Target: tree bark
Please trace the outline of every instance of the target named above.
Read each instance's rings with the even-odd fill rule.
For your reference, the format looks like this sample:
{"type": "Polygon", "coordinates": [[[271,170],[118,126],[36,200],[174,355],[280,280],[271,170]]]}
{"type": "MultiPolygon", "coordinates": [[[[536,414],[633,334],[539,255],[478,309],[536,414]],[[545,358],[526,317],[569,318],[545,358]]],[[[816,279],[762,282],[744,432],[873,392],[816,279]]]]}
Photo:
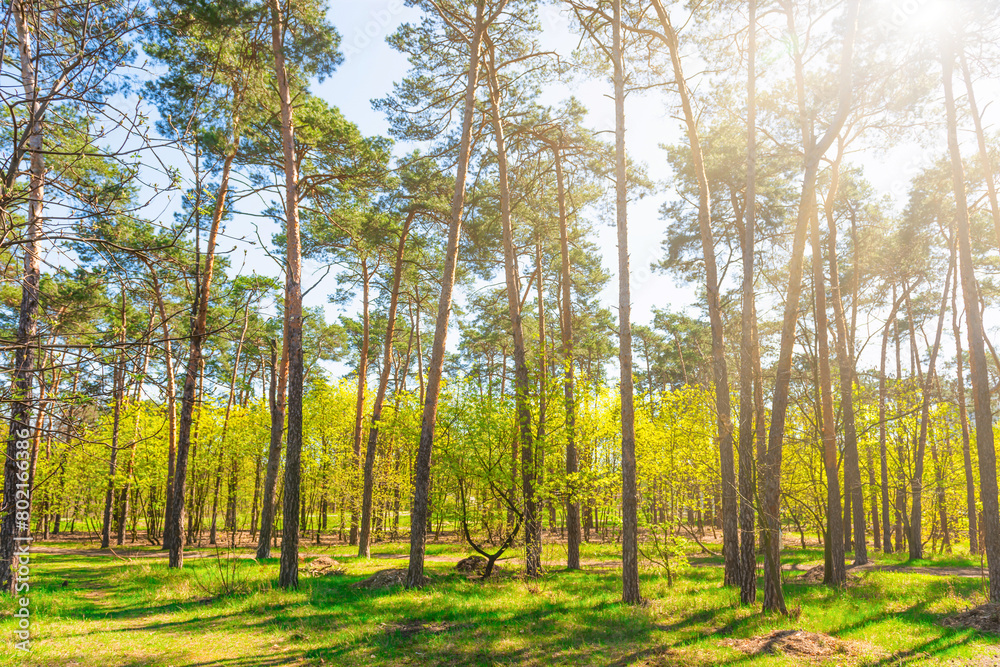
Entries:
{"type": "Polygon", "coordinates": [[[420,439],[414,469],[414,495],[411,516],[410,549],[406,586],[410,588],[422,585],[430,484],[430,465],[449,320],[457,265],[465,194],[465,184],[470,158],[476,91],[482,41],[488,26],[484,17],[484,2],[480,0],[476,8],[475,27],[470,46],[470,61],[468,70],[461,137],[457,161],[455,187],[453,195],[449,229],[431,359],[423,392],[424,397],[420,439]]]}
{"type": "Polygon", "coordinates": [[[485,50],[487,58],[486,73],[489,86],[491,115],[496,145],[496,155],[498,163],[498,186],[500,194],[502,233],[506,290],[514,347],[515,375],[515,405],[521,449],[521,461],[526,574],[531,578],[541,575],[541,527],[534,489],[537,470],[535,457],[530,404],[531,384],[527,364],[523,330],[517,260],[514,247],[506,146],[500,108],[500,91],[495,69],[495,50],[487,37],[485,50]]]}
{"type": "MultiPolygon", "coordinates": [[[[863,494],[858,447],[853,394],[855,371],[855,363],[853,338],[854,328],[848,329],[844,308],[839,274],[840,270],[837,249],[837,230],[834,207],[838,187],[842,151],[841,149],[834,164],[829,195],[825,207],[828,226],[828,258],[830,269],[831,299],[835,316],[837,356],[839,364],[841,403],[841,409],[844,432],[844,455],[845,509],[849,506],[853,512],[852,516],[845,515],[845,521],[853,518],[854,565],[862,565],[868,562],[863,494]]],[[[845,529],[845,549],[850,537],[850,531],[845,529]]],[[[856,273],[858,252],[855,245],[854,252],[856,273]]]]}
{"type": "Polygon", "coordinates": [[[271,0],[271,28],[275,75],[281,110],[281,132],[285,179],[285,187],[287,298],[286,309],[288,361],[288,428],[287,432],[283,507],[281,559],[278,584],[283,588],[298,588],[299,505],[300,501],[303,394],[303,340],[301,266],[301,248],[298,203],[298,178],[295,152],[292,98],[286,70],[283,47],[286,17],[282,12],[277,0],[271,0]]]}
{"type": "Polygon", "coordinates": [[[983,326],[979,303],[979,291],[972,260],[968,206],[966,198],[964,167],[962,162],[958,140],[956,111],[952,80],[954,64],[954,44],[950,42],[942,45],[943,77],[948,133],[948,140],[955,200],[962,283],[966,314],[976,427],[976,444],[979,457],[980,479],[980,492],[983,508],[984,546],[988,562],[989,580],[989,598],[991,602],[1000,602],[1000,508],[998,504],[997,474],[988,369],[983,338],[983,326]]]}
{"type": "Polygon", "coordinates": [[[44,155],[42,149],[42,122],[36,82],[31,32],[24,0],[14,0],[10,6],[16,25],[20,58],[22,83],[32,120],[25,132],[30,133],[27,143],[30,154],[30,166],[27,227],[23,238],[24,272],[21,278],[21,298],[18,318],[17,343],[14,358],[14,385],[4,467],[3,494],[3,517],[0,521],[0,590],[13,593],[16,585],[15,566],[15,544],[18,539],[27,537],[30,514],[27,510],[22,517],[17,514],[16,499],[18,492],[27,490],[29,506],[30,498],[26,457],[31,439],[32,384],[35,371],[34,346],[36,342],[39,303],[40,259],[38,245],[42,230],[45,175],[44,155]]]}
{"type": "Polygon", "coordinates": [[[562,165],[562,153],[557,143],[553,150],[557,182],[557,200],[559,209],[562,299],[561,337],[564,368],[563,388],[565,409],[566,455],[566,470],[568,485],[566,505],[567,525],[567,565],[569,569],[580,569],[580,547],[581,537],[580,504],[576,495],[575,476],[580,470],[576,445],[576,414],[573,350],[573,330],[571,288],[572,283],[569,250],[568,216],[566,210],[566,195],[562,165]]]}
{"type": "MultiPolygon", "coordinates": [[[[962,437],[964,475],[966,487],[966,508],[968,519],[968,530],[970,554],[978,554],[980,550],[978,524],[978,512],[976,503],[975,484],[971,459],[970,433],[965,390],[965,382],[963,369],[964,355],[962,347],[959,314],[957,306],[957,298],[958,286],[960,281],[956,278],[952,294],[953,334],[956,345],[956,381],[957,399],[962,437]]],[[[957,247],[953,247],[953,252],[957,252],[957,247]]]]}
{"type": "MultiPolygon", "coordinates": [[[[184,534],[182,524],[184,511],[187,468],[191,439],[198,373],[202,362],[202,350],[206,334],[208,304],[214,270],[216,242],[225,207],[232,164],[239,144],[239,135],[234,133],[233,148],[224,159],[205,256],[205,268],[201,283],[198,287],[195,300],[195,313],[189,345],[189,352],[182,397],[181,413],[178,432],[177,457],[172,501],[173,507],[170,513],[171,525],[169,538],[169,567],[174,568],[183,568],[183,552],[184,534]]],[[[234,117],[233,126],[238,128],[238,119],[234,117]]]]}
{"type": "Polygon", "coordinates": [[[712,228],[709,184],[705,170],[703,153],[697,127],[697,121],[683,71],[679,50],[678,38],[661,0],[652,0],[670,52],[675,82],[679,91],[693,166],[699,189],[698,217],[706,278],[706,291],[712,340],[712,362],[722,486],[722,507],[724,574],[724,584],[729,585],[742,584],[740,574],[740,552],[738,528],[738,499],[734,457],[730,394],[718,273],[712,228]]]}
{"type": "Polygon", "coordinates": [[[359,557],[370,558],[370,531],[374,477],[373,472],[381,414],[390,376],[395,324],[398,306],[405,246],[411,224],[416,214],[415,209],[408,212],[401,231],[395,259],[393,282],[386,328],[382,367],[379,384],[373,406],[372,420],[369,431],[364,466],[364,486],[362,502],[362,517],[359,541],[359,557]]]}
{"type": "Polygon", "coordinates": [[[635,605],[641,604],[638,574],[638,523],[637,510],[638,496],[636,474],[632,357],[630,277],[628,243],[624,96],[624,59],[622,47],[621,0],[613,0],[613,36],[612,55],[614,75],[615,117],[615,166],[619,288],[619,348],[622,436],[622,521],[623,603],[635,605]]]}
{"type": "Polygon", "coordinates": [[[743,605],[753,604],[756,599],[755,503],[756,491],[754,441],[755,429],[763,429],[763,423],[754,424],[756,413],[754,402],[754,338],[753,334],[755,315],[754,276],[756,179],[756,0],[749,0],[749,18],[747,56],[748,77],[747,90],[747,178],[742,250],[743,266],[740,362],[739,429],[740,561],[740,598],[743,605]]]}
{"type": "MultiPolygon", "coordinates": [[[[802,71],[801,56],[796,49],[796,77],[802,121],[805,153],[803,182],[793,244],[782,329],[765,463],[761,472],[762,504],[766,522],[765,567],[765,592],[763,606],[765,610],[787,613],[781,584],[780,561],[780,471],[796,325],[799,310],[806,234],[810,221],[816,214],[816,180],[820,160],[842,128],[851,104],[853,51],[859,11],[859,0],[852,0],[848,5],[846,16],[846,32],[841,56],[838,111],[820,141],[814,141],[805,112],[804,75],[802,71]]],[[[789,13],[790,30],[794,34],[794,21],[789,13]]]]}
{"type": "MultiPolygon", "coordinates": [[[[370,298],[370,274],[368,270],[367,259],[364,255],[360,258],[362,278],[362,338],[359,359],[354,428],[353,435],[353,462],[361,468],[364,464],[361,458],[361,444],[363,432],[365,396],[367,389],[368,359],[369,352],[370,324],[369,304],[370,298]]],[[[352,506],[350,520],[350,531],[349,544],[354,545],[358,544],[359,531],[357,511],[357,496],[352,492],[352,506]]]]}

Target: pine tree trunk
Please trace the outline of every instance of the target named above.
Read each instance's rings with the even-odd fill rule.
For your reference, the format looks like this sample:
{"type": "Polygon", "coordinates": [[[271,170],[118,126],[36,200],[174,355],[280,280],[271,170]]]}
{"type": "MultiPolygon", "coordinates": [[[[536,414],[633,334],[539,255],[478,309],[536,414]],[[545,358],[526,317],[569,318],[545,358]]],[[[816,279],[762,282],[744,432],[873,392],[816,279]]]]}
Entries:
{"type": "MultiPolygon", "coordinates": [[[[256,555],[256,559],[265,559],[270,557],[272,532],[276,515],[275,495],[281,458],[282,435],[284,431],[288,360],[287,335],[283,335],[282,349],[280,362],[277,357],[276,345],[271,341],[270,361],[271,375],[269,394],[269,404],[271,416],[271,426],[260,517],[260,531],[256,555]]],[[[287,330],[287,308],[283,328],[287,330]]]]}
{"type": "MultiPolygon", "coordinates": [[[[956,345],[956,380],[957,398],[962,436],[963,456],[963,463],[966,491],[966,508],[968,519],[968,530],[970,554],[978,554],[980,550],[978,523],[978,514],[976,502],[975,484],[971,459],[970,434],[965,391],[965,382],[963,369],[964,359],[957,302],[957,295],[959,280],[955,280],[952,294],[953,334],[956,345]]],[[[956,247],[952,252],[958,252],[956,247]]]]}
{"type": "Polygon", "coordinates": [[[615,122],[615,166],[619,288],[619,346],[622,440],[622,505],[623,603],[635,605],[641,604],[638,574],[638,525],[637,509],[638,497],[636,473],[632,355],[630,275],[628,245],[624,98],[624,59],[622,47],[621,0],[613,0],[613,37],[612,56],[614,72],[615,122]]]}
{"type": "Polygon", "coordinates": [[[299,505],[300,500],[302,431],[303,369],[302,293],[301,276],[302,267],[298,203],[298,178],[294,142],[293,113],[290,88],[286,72],[283,45],[286,18],[277,0],[271,0],[271,26],[275,76],[281,109],[281,131],[285,188],[287,297],[286,308],[286,334],[288,354],[288,424],[286,446],[281,555],[279,585],[283,588],[298,588],[299,505]]]}
{"type": "Polygon", "coordinates": [[[364,485],[362,503],[362,517],[359,541],[359,557],[370,558],[370,533],[374,477],[374,464],[381,413],[389,381],[396,319],[403,266],[405,245],[410,227],[416,213],[415,209],[408,212],[401,231],[395,259],[393,282],[386,328],[382,367],[377,391],[373,406],[372,418],[368,438],[363,472],[364,478],[364,485]]]}
{"type": "MultiPolygon", "coordinates": [[[[224,159],[205,256],[205,267],[201,282],[196,293],[193,323],[190,341],[182,398],[181,414],[178,427],[177,457],[172,502],[169,550],[169,567],[174,568],[183,568],[183,552],[184,534],[182,526],[188,458],[190,448],[198,374],[202,363],[202,350],[206,337],[208,304],[214,270],[216,242],[226,203],[231,168],[239,143],[239,135],[234,133],[232,150],[224,159]]],[[[238,119],[234,117],[233,128],[238,127],[238,119]]]]}
{"type": "Polygon", "coordinates": [[[948,140],[955,200],[961,272],[967,324],[976,428],[976,444],[979,457],[980,479],[980,492],[983,508],[984,546],[988,563],[990,591],[989,598],[992,603],[1000,602],[1000,508],[998,504],[997,474],[988,369],[983,338],[983,329],[978,286],[972,261],[968,205],[966,199],[965,178],[958,140],[956,111],[952,80],[954,64],[954,44],[949,44],[942,49],[943,75],[948,132],[948,140]]]}
{"type": "Polygon", "coordinates": [[[42,230],[45,175],[44,155],[42,151],[42,112],[37,95],[31,32],[28,22],[28,8],[24,7],[24,0],[15,0],[10,7],[16,23],[22,82],[32,119],[26,131],[30,134],[27,143],[30,159],[27,225],[22,245],[24,273],[21,279],[21,294],[14,359],[14,387],[3,479],[3,517],[0,521],[0,591],[14,592],[16,583],[15,568],[15,540],[27,536],[29,513],[19,517],[15,502],[18,490],[28,489],[27,448],[31,439],[32,382],[35,371],[34,348],[38,324],[40,265],[38,244],[42,230]]]}
{"type": "Polygon", "coordinates": [[[535,459],[534,438],[530,403],[531,385],[527,364],[522,319],[518,265],[514,247],[505,138],[499,106],[501,93],[495,70],[495,56],[493,47],[487,38],[485,51],[488,61],[486,70],[490,93],[490,105],[498,165],[498,186],[500,194],[506,292],[514,346],[515,378],[515,406],[521,450],[521,462],[525,548],[525,564],[527,576],[533,577],[541,575],[541,525],[534,490],[538,463],[535,459]]]}
{"type": "MultiPolygon", "coordinates": [[[[922,559],[922,500],[924,463],[930,417],[930,403],[936,360],[940,347],[949,295],[951,288],[950,282],[954,268],[954,254],[952,252],[942,293],[937,329],[926,375],[921,376],[922,396],[921,417],[914,472],[914,477],[911,483],[912,495],[911,517],[910,521],[911,531],[909,542],[909,555],[911,560],[922,559]]],[[[919,358],[917,353],[915,336],[911,334],[911,345],[917,365],[918,377],[922,375],[919,358]]],[[[908,298],[907,306],[911,321],[915,325],[908,298]]]]}
{"type": "Polygon", "coordinates": [[[410,588],[422,585],[429,498],[431,457],[450,312],[456,272],[465,194],[465,184],[469,163],[481,45],[487,26],[484,19],[484,3],[478,2],[476,12],[475,27],[470,46],[470,61],[468,70],[461,139],[457,159],[456,175],[442,281],[442,289],[439,301],[431,359],[423,392],[424,397],[420,439],[414,469],[414,496],[411,517],[410,550],[406,586],[410,588]]]}
{"type": "Polygon", "coordinates": [[[568,218],[566,208],[566,196],[562,163],[562,152],[557,144],[553,150],[557,182],[557,192],[560,226],[562,309],[561,335],[564,370],[563,388],[565,409],[566,473],[570,480],[566,503],[567,565],[569,569],[579,569],[581,536],[580,505],[574,484],[579,465],[576,443],[576,412],[573,349],[573,330],[571,288],[572,284],[569,248],[568,218]]]}
{"type": "MultiPolygon", "coordinates": [[[[367,259],[364,255],[361,259],[362,285],[362,338],[359,359],[357,389],[355,411],[355,421],[353,435],[353,462],[363,470],[364,462],[361,458],[361,443],[363,435],[364,409],[367,386],[368,362],[370,331],[370,317],[369,312],[370,292],[370,276],[367,263],[367,259]]],[[[358,544],[359,532],[358,517],[358,497],[352,494],[353,498],[350,521],[350,545],[358,544]]]]}
{"type": "MultiPolygon", "coordinates": [[[[800,53],[796,50],[796,75],[805,152],[803,183],[793,241],[789,274],[772,406],[772,414],[764,465],[761,472],[762,504],[767,525],[765,551],[765,592],[763,606],[765,610],[787,613],[781,583],[780,560],[780,470],[791,374],[792,360],[801,291],[806,234],[810,221],[816,214],[816,181],[819,163],[844,124],[852,98],[851,88],[853,52],[859,9],[859,0],[853,0],[848,4],[845,39],[841,56],[838,111],[819,142],[809,139],[812,135],[805,112],[804,83],[800,53]]],[[[790,32],[795,34],[793,17],[790,13],[788,17],[790,32]]]]}
{"type": "MultiPolygon", "coordinates": [[[[842,154],[841,149],[834,164],[830,191],[825,207],[828,226],[828,247],[831,289],[831,299],[835,316],[837,357],[839,362],[841,405],[844,434],[845,524],[850,525],[849,520],[853,518],[853,529],[854,565],[862,565],[868,562],[863,494],[858,447],[853,394],[855,371],[855,362],[853,337],[854,329],[848,330],[844,308],[839,274],[840,269],[837,251],[837,230],[834,212],[834,203],[839,183],[839,173],[842,154]],[[853,511],[848,515],[847,508],[853,511]]],[[[851,531],[845,529],[845,549],[849,549],[851,531]]],[[[854,252],[856,266],[858,253],[856,245],[854,252]]]]}
{"type": "Polygon", "coordinates": [[[756,599],[755,501],[756,491],[754,442],[755,430],[763,430],[763,423],[754,423],[757,414],[754,402],[754,338],[753,333],[755,316],[754,275],[756,184],[756,0],[749,0],[749,32],[747,48],[748,74],[747,103],[748,114],[747,127],[747,178],[742,245],[743,270],[740,362],[739,377],[740,388],[739,425],[740,567],[741,604],[753,604],[756,599]]]}
{"type": "Polygon", "coordinates": [[[738,524],[738,501],[733,444],[733,429],[719,282],[711,217],[710,192],[698,130],[690,93],[684,77],[679,51],[678,38],[661,0],[652,0],[670,51],[675,83],[679,90],[693,166],[698,183],[699,194],[698,217],[706,277],[706,287],[712,342],[712,361],[722,485],[723,554],[725,563],[724,580],[726,585],[741,585],[738,524]]]}

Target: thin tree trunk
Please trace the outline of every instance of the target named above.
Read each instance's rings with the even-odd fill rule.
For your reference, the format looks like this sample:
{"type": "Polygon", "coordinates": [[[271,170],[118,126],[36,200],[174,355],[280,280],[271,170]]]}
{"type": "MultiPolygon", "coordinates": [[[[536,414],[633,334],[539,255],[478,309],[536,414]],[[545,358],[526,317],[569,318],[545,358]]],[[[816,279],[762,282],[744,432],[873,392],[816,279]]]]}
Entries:
{"type": "MultiPolygon", "coordinates": [[[[214,270],[216,242],[226,203],[230,173],[239,143],[239,135],[234,133],[233,148],[224,159],[205,256],[205,270],[196,293],[193,323],[183,390],[181,412],[178,431],[177,456],[172,502],[169,555],[169,567],[174,568],[183,568],[183,552],[184,536],[182,526],[188,457],[191,444],[191,435],[197,380],[202,361],[202,350],[206,337],[208,304],[214,270]]],[[[233,127],[238,128],[238,118],[233,117],[233,127]]]]}
{"type": "MultiPolygon", "coordinates": [[[[275,492],[281,459],[281,449],[285,418],[285,402],[287,386],[288,358],[287,335],[283,335],[281,358],[279,362],[275,343],[270,341],[271,378],[269,392],[269,403],[271,418],[270,436],[260,519],[260,531],[256,555],[256,559],[265,559],[270,557],[271,541],[275,517],[275,492]]],[[[287,315],[284,319],[284,328],[287,329],[287,315]]]]}
{"type": "MultiPolygon", "coordinates": [[[[930,417],[930,402],[936,362],[942,336],[949,295],[951,288],[950,282],[954,268],[954,253],[952,253],[947,272],[941,299],[938,324],[926,374],[921,379],[922,395],[921,417],[913,480],[911,481],[912,495],[911,516],[910,520],[911,532],[909,539],[909,557],[914,560],[922,558],[922,500],[924,463],[930,417]]],[[[915,355],[918,377],[922,374],[916,347],[915,335],[911,335],[911,346],[915,355]]],[[[907,298],[907,306],[912,325],[915,326],[914,316],[907,298]]]]}
{"type": "Polygon", "coordinates": [[[517,260],[514,247],[505,139],[499,105],[501,93],[495,70],[495,56],[493,47],[487,37],[485,49],[488,61],[486,72],[489,85],[491,115],[494,132],[498,165],[498,184],[500,196],[506,291],[514,345],[515,377],[515,403],[521,449],[522,492],[524,508],[523,517],[525,543],[525,564],[527,576],[533,577],[541,575],[541,526],[536,504],[534,489],[537,466],[535,458],[530,405],[531,384],[528,371],[523,330],[517,260]]]}
{"type": "MultiPolygon", "coordinates": [[[[366,257],[362,256],[360,260],[362,276],[362,338],[359,359],[357,388],[353,437],[353,460],[355,464],[364,467],[364,463],[361,458],[361,444],[363,433],[365,395],[367,390],[368,361],[370,332],[369,298],[370,276],[366,257]]],[[[352,506],[350,520],[350,545],[358,544],[359,532],[357,509],[357,496],[352,493],[352,506]]]]}
{"type": "Polygon", "coordinates": [[[114,404],[112,426],[109,467],[102,527],[102,535],[101,548],[106,549],[110,547],[110,537],[117,471],[118,446],[120,433],[121,413],[125,390],[125,357],[124,346],[126,339],[126,293],[122,289],[121,298],[120,324],[121,330],[119,338],[120,348],[117,352],[114,370],[113,387],[114,404]]]}
{"type": "MultiPolygon", "coordinates": [[[[854,565],[862,565],[868,562],[865,526],[864,504],[857,439],[853,393],[855,372],[854,346],[853,342],[854,328],[848,329],[843,303],[840,281],[840,270],[837,249],[837,230],[834,207],[838,187],[842,150],[838,150],[838,155],[832,170],[830,190],[825,209],[828,226],[828,248],[830,272],[831,296],[836,326],[836,343],[840,377],[841,409],[844,432],[844,454],[845,510],[849,507],[854,511],[852,516],[845,514],[845,522],[853,518],[854,565]]],[[[850,531],[845,529],[845,549],[850,537],[850,531]]],[[[854,246],[855,266],[857,262],[858,249],[854,246]]]]}
{"type": "Polygon", "coordinates": [[[614,72],[615,120],[615,166],[619,288],[619,348],[622,434],[622,523],[623,601],[627,604],[641,604],[638,575],[638,527],[637,508],[638,498],[636,474],[632,355],[630,275],[628,247],[624,96],[624,60],[621,35],[621,0],[613,0],[613,37],[612,56],[614,72]]]}
{"type": "MultiPolygon", "coordinates": [[[[962,435],[963,457],[963,464],[966,488],[966,507],[968,519],[968,530],[970,549],[970,554],[978,554],[980,550],[978,523],[978,514],[976,502],[975,484],[971,459],[970,434],[965,391],[965,382],[963,369],[964,355],[962,347],[959,314],[957,306],[957,296],[959,280],[955,280],[952,294],[953,334],[956,345],[956,385],[960,424],[962,435]]],[[[957,246],[952,250],[957,253],[957,246]]]]}
{"type": "Polygon", "coordinates": [[[729,585],[742,584],[740,574],[740,553],[738,529],[738,501],[733,444],[733,426],[731,416],[730,394],[719,283],[711,218],[710,191],[691,95],[684,78],[677,35],[661,0],[652,0],[667,42],[670,52],[675,82],[679,91],[693,166],[698,183],[699,194],[698,217],[706,277],[706,291],[712,340],[712,361],[722,485],[723,552],[724,560],[724,584],[729,585]]]}
{"type": "MultiPolygon", "coordinates": [[[[801,195],[794,237],[782,330],[765,464],[762,471],[762,504],[767,524],[765,551],[765,590],[763,606],[765,610],[787,613],[781,583],[780,560],[780,470],[791,374],[792,359],[801,290],[806,233],[811,219],[816,215],[816,179],[820,160],[842,128],[851,104],[853,52],[860,4],[858,0],[851,0],[846,11],[846,32],[841,56],[838,111],[819,142],[814,141],[805,112],[804,75],[802,71],[801,56],[796,47],[796,76],[805,152],[805,165],[801,195]]],[[[793,17],[788,15],[791,32],[795,33],[793,17]]]]}
{"type": "Polygon", "coordinates": [[[565,409],[566,469],[569,486],[566,502],[567,530],[567,565],[569,569],[580,569],[580,545],[581,539],[580,506],[574,485],[579,466],[576,444],[576,412],[573,352],[573,329],[571,288],[572,284],[569,248],[568,218],[566,208],[566,195],[562,165],[562,153],[557,143],[553,150],[557,182],[557,198],[559,210],[561,263],[562,307],[561,337],[564,368],[563,388],[565,409]]]}
{"type": "MultiPolygon", "coordinates": [[[[739,432],[740,557],[740,596],[742,605],[754,604],[756,597],[755,512],[755,494],[754,421],[757,414],[754,403],[754,342],[753,331],[755,318],[754,297],[754,264],[756,183],[756,0],[749,0],[749,32],[747,49],[748,69],[747,98],[748,117],[747,126],[747,178],[742,249],[743,266],[741,336],[739,380],[740,387],[739,432]]],[[[758,422],[755,429],[762,430],[764,425],[758,422]]]]}
{"type": "Polygon", "coordinates": [[[416,214],[415,209],[408,212],[401,231],[395,259],[393,282],[386,328],[382,368],[373,408],[372,418],[369,432],[363,473],[364,477],[361,530],[359,541],[359,557],[370,558],[370,532],[374,476],[373,471],[381,413],[389,381],[396,319],[403,266],[405,245],[411,224],[416,214]]]}
{"type": "Polygon", "coordinates": [[[164,516],[164,531],[162,549],[169,549],[168,541],[169,527],[173,525],[170,519],[170,513],[172,509],[172,499],[176,449],[177,422],[176,401],[176,383],[168,319],[165,308],[162,291],[155,266],[150,265],[150,271],[164,338],[164,361],[167,377],[166,387],[168,426],[168,459],[164,516]]]}

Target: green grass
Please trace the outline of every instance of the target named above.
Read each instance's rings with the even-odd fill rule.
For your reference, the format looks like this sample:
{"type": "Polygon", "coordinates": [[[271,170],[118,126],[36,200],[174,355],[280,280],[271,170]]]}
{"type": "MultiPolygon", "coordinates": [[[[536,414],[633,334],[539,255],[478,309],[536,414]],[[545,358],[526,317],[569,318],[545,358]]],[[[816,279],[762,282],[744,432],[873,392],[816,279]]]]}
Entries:
{"type": "MultiPolygon", "coordinates": [[[[839,658],[830,664],[906,665],[999,663],[998,638],[942,627],[936,622],[943,616],[984,600],[979,579],[868,571],[846,592],[797,583],[791,575],[785,588],[788,607],[802,609],[799,618],[765,617],[757,610],[737,607],[738,592],[721,587],[721,567],[684,567],[671,589],[656,571],[643,572],[642,593],[651,603],[642,609],[620,605],[620,572],[609,568],[572,572],[553,567],[541,580],[504,579],[483,584],[457,575],[451,562],[427,561],[433,583],[421,590],[365,591],[349,587],[377,569],[405,567],[405,558],[356,559],[350,547],[324,547],[347,567],[345,575],[302,579],[299,591],[288,592],[275,588],[278,560],[239,562],[251,590],[240,595],[210,596],[197,583],[210,580],[218,565],[213,558],[190,559],[182,571],[169,571],[163,558],[124,560],[79,554],[37,554],[33,560],[31,601],[33,644],[30,656],[13,651],[13,618],[0,619],[4,640],[0,664],[107,666],[128,665],[404,665],[797,665],[802,661],[784,656],[748,656],[722,643],[727,638],[749,638],[785,628],[804,629],[877,646],[867,659],[839,658]],[[403,627],[409,621],[425,625],[403,627]]],[[[428,544],[428,556],[458,558],[469,551],[455,544],[428,544]]],[[[583,558],[613,559],[616,545],[586,545],[583,558]]],[[[821,550],[787,550],[785,562],[821,560],[821,550]]],[[[406,554],[408,544],[375,544],[374,554],[406,554]]],[[[565,546],[547,545],[545,558],[556,561],[565,556],[565,546]]]]}

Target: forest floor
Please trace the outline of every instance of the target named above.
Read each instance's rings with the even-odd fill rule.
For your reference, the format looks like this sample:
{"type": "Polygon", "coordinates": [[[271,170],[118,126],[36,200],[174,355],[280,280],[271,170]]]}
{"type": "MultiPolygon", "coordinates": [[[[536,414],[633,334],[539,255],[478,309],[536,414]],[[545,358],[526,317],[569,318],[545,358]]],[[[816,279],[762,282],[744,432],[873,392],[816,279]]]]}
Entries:
{"type": "Polygon", "coordinates": [[[641,588],[647,605],[634,609],[621,604],[616,544],[584,544],[581,571],[565,570],[566,544],[546,544],[543,560],[548,572],[536,581],[518,576],[516,556],[500,561],[502,576],[484,583],[456,571],[455,563],[472,552],[454,541],[427,546],[428,586],[409,592],[397,585],[372,589],[354,586],[376,572],[406,567],[407,542],[374,544],[372,559],[357,559],[355,548],[338,544],[317,546],[303,542],[298,591],[277,590],[278,558],[254,561],[250,547],[188,549],[184,570],[168,570],[163,553],[156,546],[132,546],[101,552],[92,542],[64,540],[33,544],[30,597],[32,649],[29,655],[13,649],[15,622],[8,609],[0,619],[0,664],[63,666],[168,665],[248,667],[252,665],[616,665],[656,666],[691,665],[1000,665],[1000,635],[955,625],[956,615],[976,608],[980,617],[998,612],[986,606],[978,559],[943,554],[911,563],[901,554],[875,554],[875,565],[852,569],[848,588],[836,591],[815,582],[822,549],[784,547],[787,617],[762,615],[759,608],[739,608],[737,590],[723,588],[718,556],[691,553],[690,564],[674,568],[671,587],[661,568],[643,570],[641,588]],[[327,574],[308,576],[317,555],[337,561],[327,574]]]}

